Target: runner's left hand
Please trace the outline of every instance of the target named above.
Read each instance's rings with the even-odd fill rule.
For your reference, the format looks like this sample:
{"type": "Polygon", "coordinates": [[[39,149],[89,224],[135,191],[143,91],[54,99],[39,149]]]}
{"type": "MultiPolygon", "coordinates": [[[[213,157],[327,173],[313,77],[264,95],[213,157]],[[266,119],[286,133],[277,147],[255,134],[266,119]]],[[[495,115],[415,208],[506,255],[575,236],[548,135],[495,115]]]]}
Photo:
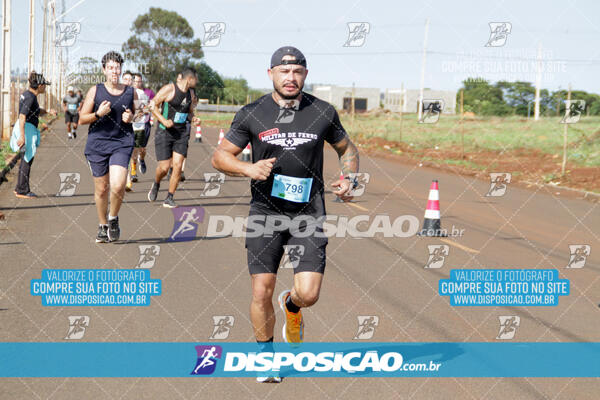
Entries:
{"type": "Polygon", "coordinates": [[[348,196],[351,192],[352,188],[352,183],[347,179],[342,179],[344,180],[339,180],[333,183],[331,186],[338,189],[332,192],[339,197],[342,201],[347,202],[352,200],[354,196],[348,196]]]}

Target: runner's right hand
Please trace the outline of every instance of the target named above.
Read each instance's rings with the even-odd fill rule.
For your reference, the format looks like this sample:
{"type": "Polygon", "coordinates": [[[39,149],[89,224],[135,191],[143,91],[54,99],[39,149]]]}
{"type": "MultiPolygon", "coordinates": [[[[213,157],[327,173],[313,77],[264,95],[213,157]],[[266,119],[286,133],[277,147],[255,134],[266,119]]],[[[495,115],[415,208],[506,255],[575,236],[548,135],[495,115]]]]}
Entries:
{"type": "Polygon", "coordinates": [[[105,100],[100,104],[100,105],[96,111],[98,115],[103,116],[104,116],[111,112],[110,111],[111,104],[109,101],[105,100]]]}
{"type": "Polygon", "coordinates": [[[260,160],[253,164],[249,164],[246,173],[246,175],[252,179],[262,181],[267,180],[270,174],[273,167],[274,162],[277,160],[274,156],[273,158],[260,160]]]}
{"type": "Polygon", "coordinates": [[[172,120],[168,119],[163,125],[167,128],[172,128],[174,124],[174,122],[172,120]]]}

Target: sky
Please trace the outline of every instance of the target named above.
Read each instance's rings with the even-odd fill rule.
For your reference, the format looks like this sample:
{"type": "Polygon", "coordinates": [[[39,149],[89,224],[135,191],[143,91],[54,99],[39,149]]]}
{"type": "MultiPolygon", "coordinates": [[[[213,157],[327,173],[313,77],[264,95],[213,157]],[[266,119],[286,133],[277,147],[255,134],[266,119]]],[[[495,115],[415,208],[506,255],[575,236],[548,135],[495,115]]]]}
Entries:
{"type": "MultiPolygon", "coordinates": [[[[424,87],[438,90],[457,90],[465,78],[478,77],[494,82],[501,80],[535,82],[538,48],[541,48],[542,62],[541,86],[550,90],[565,89],[571,84],[573,88],[600,94],[600,48],[597,44],[600,38],[600,1],[585,1],[398,1],[350,0],[344,1],[268,1],[234,0],[204,1],[173,1],[57,0],[59,14],[64,3],[66,12],[63,22],[81,22],[81,31],[74,45],[69,48],[69,61],[73,66],[80,57],[89,56],[99,60],[108,50],[120,50],[122,44],[131,34],[130,28],[135,18],[154,6],[177,12],[188,20],[197,38],[204,39],[204,22],[223,22],[226,28],[217,46],[204,48],[204,61],[225,77],[244,77],[252,88],[271,88],[267,73],[271,53],[281,45],[294,45],[306,55],[309,71],[307,83],[379,88],[383,90],[401,88],[416,89],[420,87],[425,23],[429,19],[424,87]],[[502,47],[486,46],[490,38],[490,25],[494,22],[508,22],[511,28],[502,47]],[[352,41],[350,46],[343,46],[349,39],[349,23],[364,23],[368,30],[361,46],[361,40],[352,41]]],[[[12,0],[12,68],[27,68],[27,50],[29,2],[12,0]]],[[[36,0],[36,69],[41,64],[42,22],[42,0],[36,0]]]]}

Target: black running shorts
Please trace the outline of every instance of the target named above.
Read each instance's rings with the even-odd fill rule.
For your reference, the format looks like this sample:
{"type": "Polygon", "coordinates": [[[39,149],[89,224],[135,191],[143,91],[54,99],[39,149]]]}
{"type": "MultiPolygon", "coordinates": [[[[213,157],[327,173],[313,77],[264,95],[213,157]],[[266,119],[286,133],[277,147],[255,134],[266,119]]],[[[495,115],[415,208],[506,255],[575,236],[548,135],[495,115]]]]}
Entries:
{"type": "Polygon", "coordinates": [[[67,111],[66,113],[65,111],[65,123],[72,123],[70,122],[77,124],[79,120],[79,115],[78,113],[72,114],[71,113],[67,111]]]}
{"type": "Polygon", "coordinates": [[[178,132],[172,133],[158,127],[155,134],[155,150],[157,161],[167,160],[171,158],[173,151],[186,157],[187,157],[188,146],[191,133],[187,132],[182,133],[178,132]]]}
{"type": "Polygon", "coordinates": [[[250,220],[251,218],[257,231],[261,231],[260,237],[249,232],[246,233],[246,245],[249,270],[250,274],[269,273],[277,273],[285,249],[287,248],[286,266],[294,269],[294,273],[307,271],[324,273],[326,262],[326,247],[329,240],[323,235],[322,222],[318,222],[318,216],[302,216],[307,220],[316,222],[298,223],[299,220],[288,217],[294,221],[283,230],[276,218],[284,216],[257,203],[251,203],[249,215],[249,229],[251,229],[250,220]]]}

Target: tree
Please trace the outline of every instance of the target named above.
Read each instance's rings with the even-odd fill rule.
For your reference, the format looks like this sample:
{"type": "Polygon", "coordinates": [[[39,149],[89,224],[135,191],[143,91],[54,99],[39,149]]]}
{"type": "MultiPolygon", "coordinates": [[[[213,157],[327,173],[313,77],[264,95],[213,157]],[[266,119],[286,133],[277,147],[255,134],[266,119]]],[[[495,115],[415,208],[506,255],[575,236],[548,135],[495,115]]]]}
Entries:
{"type": "MultiPolygon", "coordinates": [[[[586,103],[584,113],[592,115],[600,115],[600,95],[595,94],[580,90],[571,90],[571,100],[585,100],[586,103]]],[[[552,93],[552,99],[554,112],[556,113],[556,106],[561,107],[559,112],[562,116],[565,111],[565,102],[567,98],[567,90],[559,90],[552,93]]]]}
{"type": "Polygon", "coordinates": [[[196,94],[199,99],[208,99],[210,103],[216,103],[218,98],[223,98],[223,92],[224,84],[222,79],[217,72],[205,63],[201,62],[193,65],[197,72],[198,80],[196,87],[196,94]]]}
{"type": "Polygon", "coordinates": [[[534,102],[535,96],[535,89],[531,83],[521,81],[511,82],[501,81],[496,83],[496,87],[502,89],[504,101],[512,108],[515,114],[527,116],[528,110],[528,105],[530,108],[530,113],[533,109],[533,104],[528,104],[534,102]]]}
{"type": "Polygon", "coordinates": [[[151,7],[147,13],[138,16],[133,23],[131,29],[133,35],[121,46],[126,60],[143,65],[147,84],[155,89],[167,83],[175,80],[178,72],[184,66],[198,62],[203,56],[200,39],[194,39],[194,31],[186,19],[175,12],[169,11],[159,8],[151,7]]]}
{"type": "Polygon", "coordinates": [[[225,78],[223,81],[224,85],[223,94],[223,98],[224,102],[235,104],[246,104],[247,95],[249,90],[247,82],[244,78],[240,77],[238,78],[225,78]]]}
{"type": "MultiPolygon", "coordinates": [[[[491,85],[488,81],[477,78],[463,81],[464,99],[464,111],[469,111],[479,115],[506,115],[512,113],[511,107],[506,104],[503,97],[503,91],[501,87],[491,85]]],[[[460,104],[460,91],[457,94],[457,104],[460,104]]]]}

